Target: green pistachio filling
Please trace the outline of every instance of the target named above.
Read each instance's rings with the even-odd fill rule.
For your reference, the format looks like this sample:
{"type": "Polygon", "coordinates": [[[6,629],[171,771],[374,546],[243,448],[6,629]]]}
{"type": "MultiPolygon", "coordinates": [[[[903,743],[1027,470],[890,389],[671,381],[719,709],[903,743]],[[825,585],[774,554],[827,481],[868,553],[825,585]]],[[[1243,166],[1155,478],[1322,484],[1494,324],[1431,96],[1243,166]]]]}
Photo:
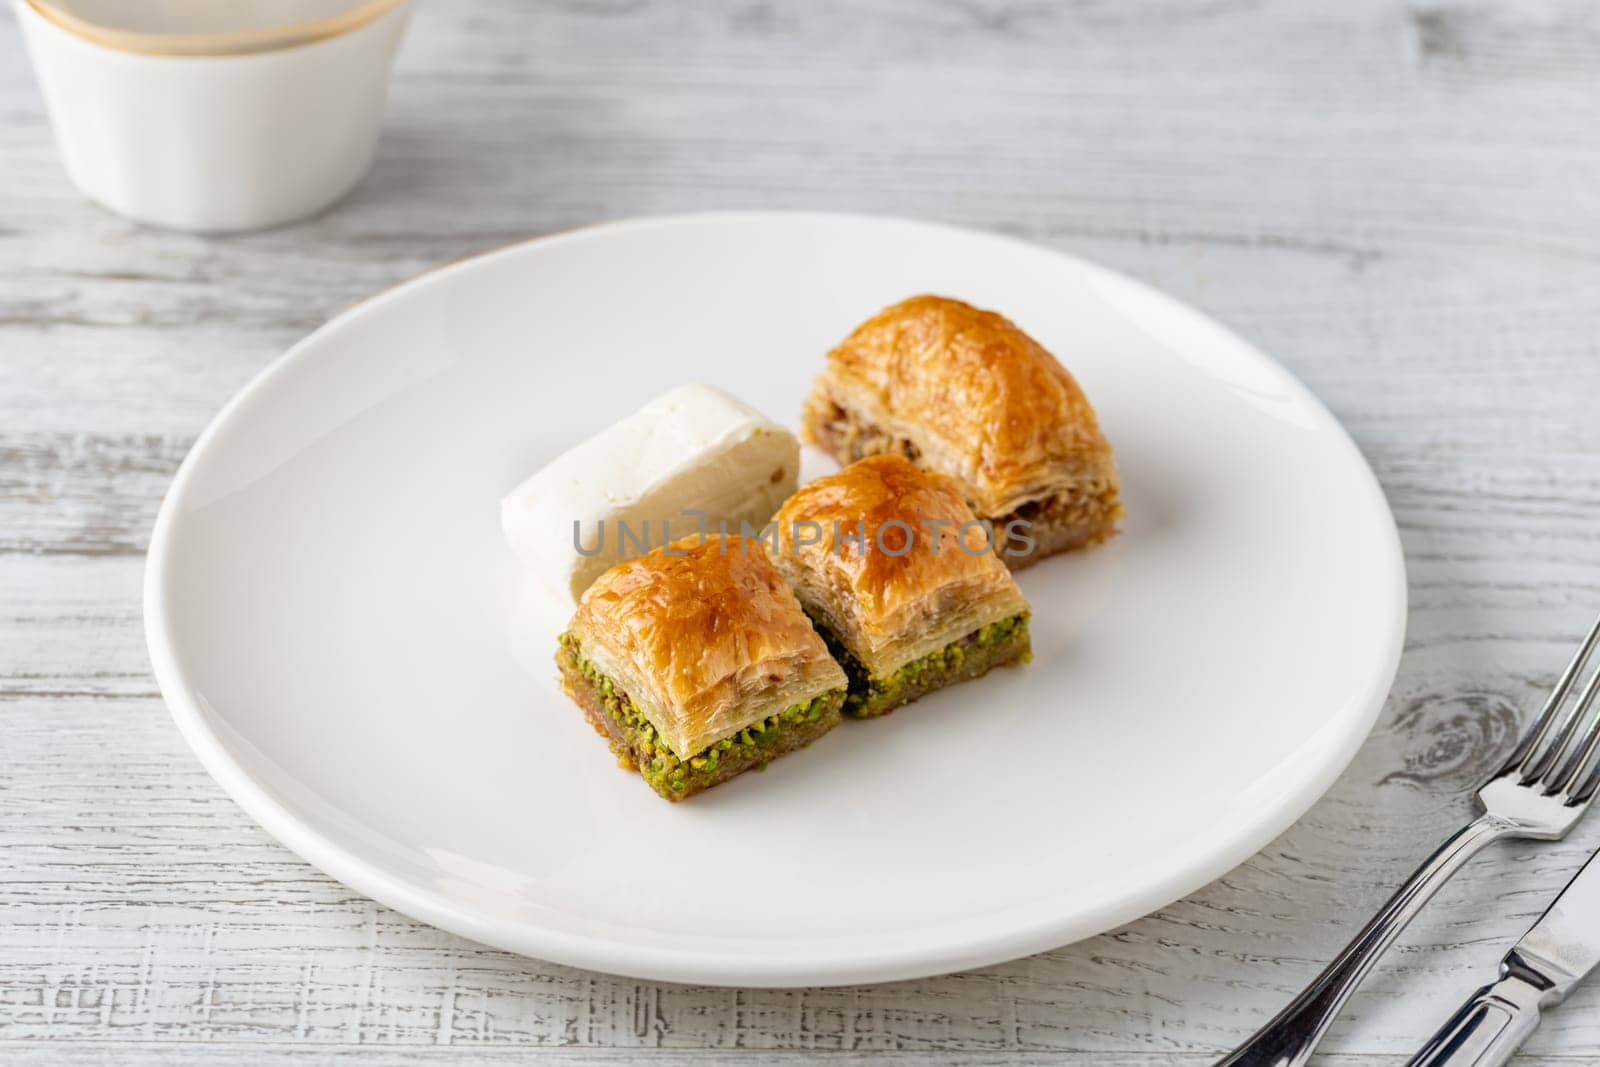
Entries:
{"type": "MultiPolygon", "coordinates": [[[[842,709],[848,714],[907,690],[925,691],[934,688],[959,671],[967,657],[977,651],[998,648],[1026,636],[1028,617],[1025,612],[985,626],[931,653],[904,665],[886,676],[876,677],[826,630],[819,627],[830,651],[845,670],[849,680],[849,692],[842,709]]],[[[1023,653],[1022,662],[1031,662],[1031,653],[1023,653]]]]}
{"type": "Polygon", "coordinates": [[[786,729],[819,721],[836,690],[789,707],[747,727],[732,736],[716,742],[686,760],[680,760],[616,683],[583,655],[576,639],[564,633],[559,641],[581,674],[591,685],[607,716],[620,727],[642,776],[658,793],[676,795],[687,793],[692,786],[704,787],[711,784],[726,760],[764,764],[761,751],[774,745],[786,729]]]}

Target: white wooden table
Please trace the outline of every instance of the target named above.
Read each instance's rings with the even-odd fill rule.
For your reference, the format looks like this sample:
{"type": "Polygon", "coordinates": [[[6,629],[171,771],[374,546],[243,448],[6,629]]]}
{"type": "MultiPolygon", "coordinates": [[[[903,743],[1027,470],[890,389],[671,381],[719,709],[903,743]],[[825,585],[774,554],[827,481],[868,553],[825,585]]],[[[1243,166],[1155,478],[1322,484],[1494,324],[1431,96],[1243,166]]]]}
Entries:
{"type": "MultiPolygon", "coordinates": [[[[1591,2],[1092,0],[1060,4],[997,0],[686,4],[663,0],[436,0],[419,10],[400,60],[376,171],[344,205],[309,224],[218,240],[142,229],[85,204],[65,183],[12,18],[0,27],[0,1061],[50,1063],[521,1062],[535,1046],[571,1063],[740,1061],[933,1063],[1202,1064],[1246,1035],[1311,975],[1466,810],[1464,792],[1504,749],[1600,603],[1600,13],[1591,2]],[[1262,854],[1190,898],[1095,940],[982,971],[874,988],[758,991],[661,986],[576,971],[490,951],[408,920],[332,882],[268,838],[210,781],[172,728],[148,669],[140,620],[141,559],[161,493],[197,433],[225,399],[299,336],[353,302],[431,266],[508,241],[602,218],[747,205],[899,212],[1018,234],[1128,270],[1218,315],[1291,367],[1349,427],[1382,479],[1403,531],[1412,595],[1406,656],[1380,726],[1333,792],[1262,854]]],[[[1457,878],[1353,1003],[1327,1045],[1329,1064],[1398,1064],[1475,984],[1600,839],[1600,818],[1560,844],[1500,846],[1457,878]]],[[[1600,981],[1549,1018],[1521,1063],[1600,1063],[1600,981]]]]}

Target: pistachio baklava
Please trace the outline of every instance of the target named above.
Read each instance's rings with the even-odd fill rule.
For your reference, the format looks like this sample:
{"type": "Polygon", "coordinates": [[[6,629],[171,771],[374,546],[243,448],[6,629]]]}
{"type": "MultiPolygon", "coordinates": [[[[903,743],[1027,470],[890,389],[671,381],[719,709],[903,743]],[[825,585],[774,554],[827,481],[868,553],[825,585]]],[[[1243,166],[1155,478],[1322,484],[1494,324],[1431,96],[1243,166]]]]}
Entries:
{"type": "Polygon", "coordinates": [[[938,689],[1029,658],[1028,605],[1011,574],[991,548],[989,527],[973,515],[955,481],[891,453],[860,460],[834,475],[803,485],[779,510],[769,551],[850,679],[844,712],[860,719],[880,715],[938,689]]]}
{"type": "Polygon", "coordinates": [[[564,687],[625,767],[635,769],[659,795],[676,802],[810,743],[838,724],[848,681],[759,542],[742,536],[689,537],[609,568],[590,585],[560,642],[556,658],[564,687]]]}
{"type": "Polygon", "coordinates": [[[995,525],[997,550],[1010,568],[1021,568],[1051,554],[1097,543],[1113,535],[1123,512],[1112,450],[1100,428],[1094,411],[1075,379],[1052,354],[1003,316],[952,299],[924,295],[895,304],[865,322],[828,354],[827,364],[805,403],[801,436],[845,464],[880,453],[900,453],[923,467],[953,477],[975,513],[995,525]]]}

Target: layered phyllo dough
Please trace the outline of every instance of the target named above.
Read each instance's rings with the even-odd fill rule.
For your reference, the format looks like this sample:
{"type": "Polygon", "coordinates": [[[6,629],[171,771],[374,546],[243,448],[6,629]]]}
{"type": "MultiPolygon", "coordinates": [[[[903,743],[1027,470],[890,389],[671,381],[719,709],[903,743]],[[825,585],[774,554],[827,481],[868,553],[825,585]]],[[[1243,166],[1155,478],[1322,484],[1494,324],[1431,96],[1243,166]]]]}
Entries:
{"type": "Polygon", "coordinates": [[[838,724],[848,680],[757,539],[712,535],[686,538],[609,568],[589,587],[559,644],[557,660],[565,687],[624,766],[636,768],[655,791],[670,800],[683,799],[805,745],[838,724]]]}
{"type": "Polygon", "coordinates": [[[692,532],[760,530],[797,484],[800,446],[792,434],[741,401],[712,386],[694,384],[676,388],[551,461],[503,499],[501,509],[503,533],[531,579],[565,603],[564,617],[595,578],[613,564],[692,532]]]}
{"type": "Polygon", "coordinates": [[[1016,569],[1051,554],[1100,542],[1114,534],[1122,509],[1112,451],[1082,390],[1060,361],[1005,317],[952,299],[920,295],[889,307],[861,325],[832,351],[805,404],[802,436],[846,464],[876,454],[895,453],[954,479],[973,510],[1000,530],[997,547],[1007,564],[1016,569]]]}
{"type": "Polygon", "coordinates": [[[924,694],[1029,657],[1028,605],[1012,576],[993,551],[987,527],[971,512],[955,480],[918,467],[896,452],[867,458],[800,488],[777,512],[775,542],[768,545],[774,561],[850,678],[845,712],[861,718],[883,714],[924,694]]]}

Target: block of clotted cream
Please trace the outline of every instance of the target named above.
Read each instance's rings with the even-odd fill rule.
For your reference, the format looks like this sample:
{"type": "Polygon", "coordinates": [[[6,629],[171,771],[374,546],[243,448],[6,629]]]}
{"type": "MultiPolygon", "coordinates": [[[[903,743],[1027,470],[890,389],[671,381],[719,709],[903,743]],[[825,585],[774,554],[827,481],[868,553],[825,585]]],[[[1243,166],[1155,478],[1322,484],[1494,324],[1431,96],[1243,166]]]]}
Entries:
{"type": "Polygon", "coordinates": [[[736,398],[711,385],[691,384],[677,387],[551,461],[503,498],[501,510],[502,527],[509,545],[536,582],[572,607],[598,575],[622,559],[642,554],[640,540],[652,547],[699,531],[699,517],[685,512],[704,512],[709,533],[724,519],[729,533],[737,533],[743,521],[760,530],[797,486],[800,447],[793,434],[736,398]],[[621,537],[624,526],[634,537],[621,537]]]}

